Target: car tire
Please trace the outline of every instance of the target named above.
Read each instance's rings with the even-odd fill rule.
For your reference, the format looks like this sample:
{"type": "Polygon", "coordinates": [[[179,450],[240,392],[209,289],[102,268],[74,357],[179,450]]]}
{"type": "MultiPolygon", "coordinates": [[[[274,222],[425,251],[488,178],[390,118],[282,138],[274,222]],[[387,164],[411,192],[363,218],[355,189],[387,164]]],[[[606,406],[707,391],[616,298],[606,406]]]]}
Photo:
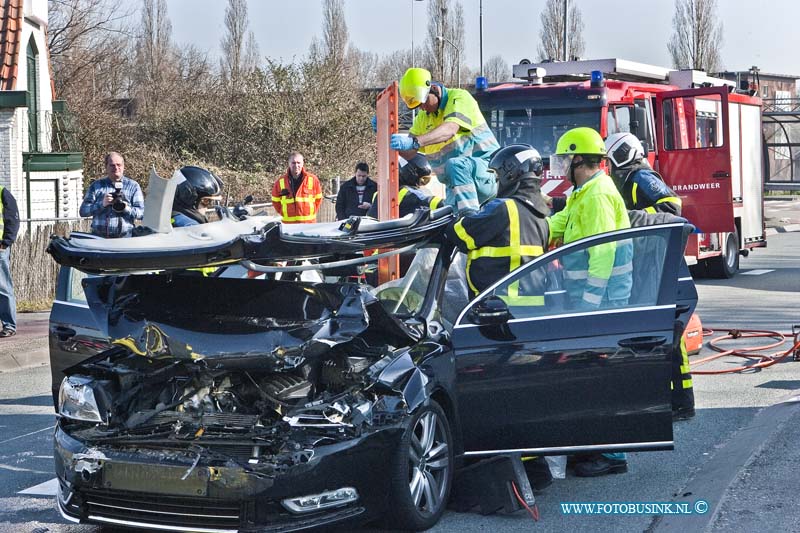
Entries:
{"type": "Polygon", "coordinates": [[[383,526],[395,530],[407,530],[416,531],[428,529],[437,523],[446,507],[452,484],[454,464],[452,435],[447,417],[442,408],[432,399],[428,404],[422,406],[410,418],[392,462],[388,511],[383,520],[383,526]]]}
{"type": "Polygon", "coordinates": [[[736,275],[739,269],[739,240],[738,231],[726,234],[726,241],[723,254],[721,256],[712,258],[707,260],[707,271],[710,277],[720,279],[729,279],[736,275]]]}

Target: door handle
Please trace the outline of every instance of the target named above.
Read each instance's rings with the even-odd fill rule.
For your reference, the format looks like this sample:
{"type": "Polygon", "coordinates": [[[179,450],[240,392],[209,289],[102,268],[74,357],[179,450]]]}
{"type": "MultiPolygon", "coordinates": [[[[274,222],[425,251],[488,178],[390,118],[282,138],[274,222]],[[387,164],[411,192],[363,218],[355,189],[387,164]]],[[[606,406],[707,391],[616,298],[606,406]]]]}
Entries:
{"type": "Polygon", "coordinates": [[[78,333],[74,329],[61,326],[55,327],[55,332],[60,341],[65,341],[72,337],[73,337],[78,333]]]}
{"type": "Polygon", "coordinates": [[[717,171],[712,174],[712,177],[717,179],[730,178],[731,176],[730,172],[724,171],[717,171]]]}
{"type": "Polygon", "coordinates": [[[675,314],[676,312],[676,317],[681,315],[682,314],[687,312],[691,309],[689,305],[678,305],[677,304],[675,314]]]}
{"type": "Polygon", "coordinates": [[[645,337],[636,337],[625,339],[618,341],[618,345],[625,348],[644,349],[651,349],[667,342],[667,338],[663,336],[647,336],[645,337]]]}

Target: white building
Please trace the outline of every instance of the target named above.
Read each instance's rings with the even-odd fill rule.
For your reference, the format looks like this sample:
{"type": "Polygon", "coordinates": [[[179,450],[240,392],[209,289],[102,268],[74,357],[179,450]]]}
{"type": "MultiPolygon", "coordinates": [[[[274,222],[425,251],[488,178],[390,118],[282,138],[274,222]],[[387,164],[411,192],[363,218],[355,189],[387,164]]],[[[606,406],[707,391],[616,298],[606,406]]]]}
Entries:
{"type": "MultiPolygon", "coordinates": [[[[21,219],[44,219],[77,217],[82,195],[83,164],[82,153],[66,151],[54,134],[54,121],[63,117],[66,110],[64,101],[55,101],[46,35],[47,25],[47,0],[3,0],[1,9],[2,21],[0,28],[0,153],[0,184],[10,189],[17,200],[21,219]]],[[[23,222],[21,231],[27,227],[23,222]]]]}

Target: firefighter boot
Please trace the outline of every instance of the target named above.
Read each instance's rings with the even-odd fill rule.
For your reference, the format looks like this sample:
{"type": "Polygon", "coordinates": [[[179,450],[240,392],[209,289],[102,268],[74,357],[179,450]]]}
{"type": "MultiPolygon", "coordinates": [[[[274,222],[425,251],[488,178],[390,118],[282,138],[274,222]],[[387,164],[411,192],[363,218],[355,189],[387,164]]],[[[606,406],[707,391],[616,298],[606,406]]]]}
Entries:
{"type": "Polygon", "coordinates": [[[599,454],[591,456],[585,460],[574,465],[574,472],[577,477],[595,477],[615,473],[624,473],[628,471],[627,459],[610,458],[604,455],[599,454]]]}
{"type": "Polygon", "coordinates": [[[541,492],[547,487],[552,484],[553,478],[548,464],[544,457],[524,457],[522,459],[525,470],[531,485],[536,492],[541,492]]]}

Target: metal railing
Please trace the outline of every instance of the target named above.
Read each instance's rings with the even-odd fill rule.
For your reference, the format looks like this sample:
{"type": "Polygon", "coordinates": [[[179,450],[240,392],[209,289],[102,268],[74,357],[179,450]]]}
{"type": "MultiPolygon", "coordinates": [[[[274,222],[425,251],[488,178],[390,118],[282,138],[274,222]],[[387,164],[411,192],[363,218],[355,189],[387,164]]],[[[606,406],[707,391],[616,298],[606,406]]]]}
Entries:
{"type": "Polygon", "coordinates": [[[36,153],[61,152],[82,152],[78,140],[76,119],[71,113],[49,110],[32,112],[26,108],[25,112],[29,138],[29,152],[36,153]]]}
{"type": "Polygon", "coordinates": [[[800,98],[762,98],[763,106],[763,113],[800,112],[800,98]]]}

